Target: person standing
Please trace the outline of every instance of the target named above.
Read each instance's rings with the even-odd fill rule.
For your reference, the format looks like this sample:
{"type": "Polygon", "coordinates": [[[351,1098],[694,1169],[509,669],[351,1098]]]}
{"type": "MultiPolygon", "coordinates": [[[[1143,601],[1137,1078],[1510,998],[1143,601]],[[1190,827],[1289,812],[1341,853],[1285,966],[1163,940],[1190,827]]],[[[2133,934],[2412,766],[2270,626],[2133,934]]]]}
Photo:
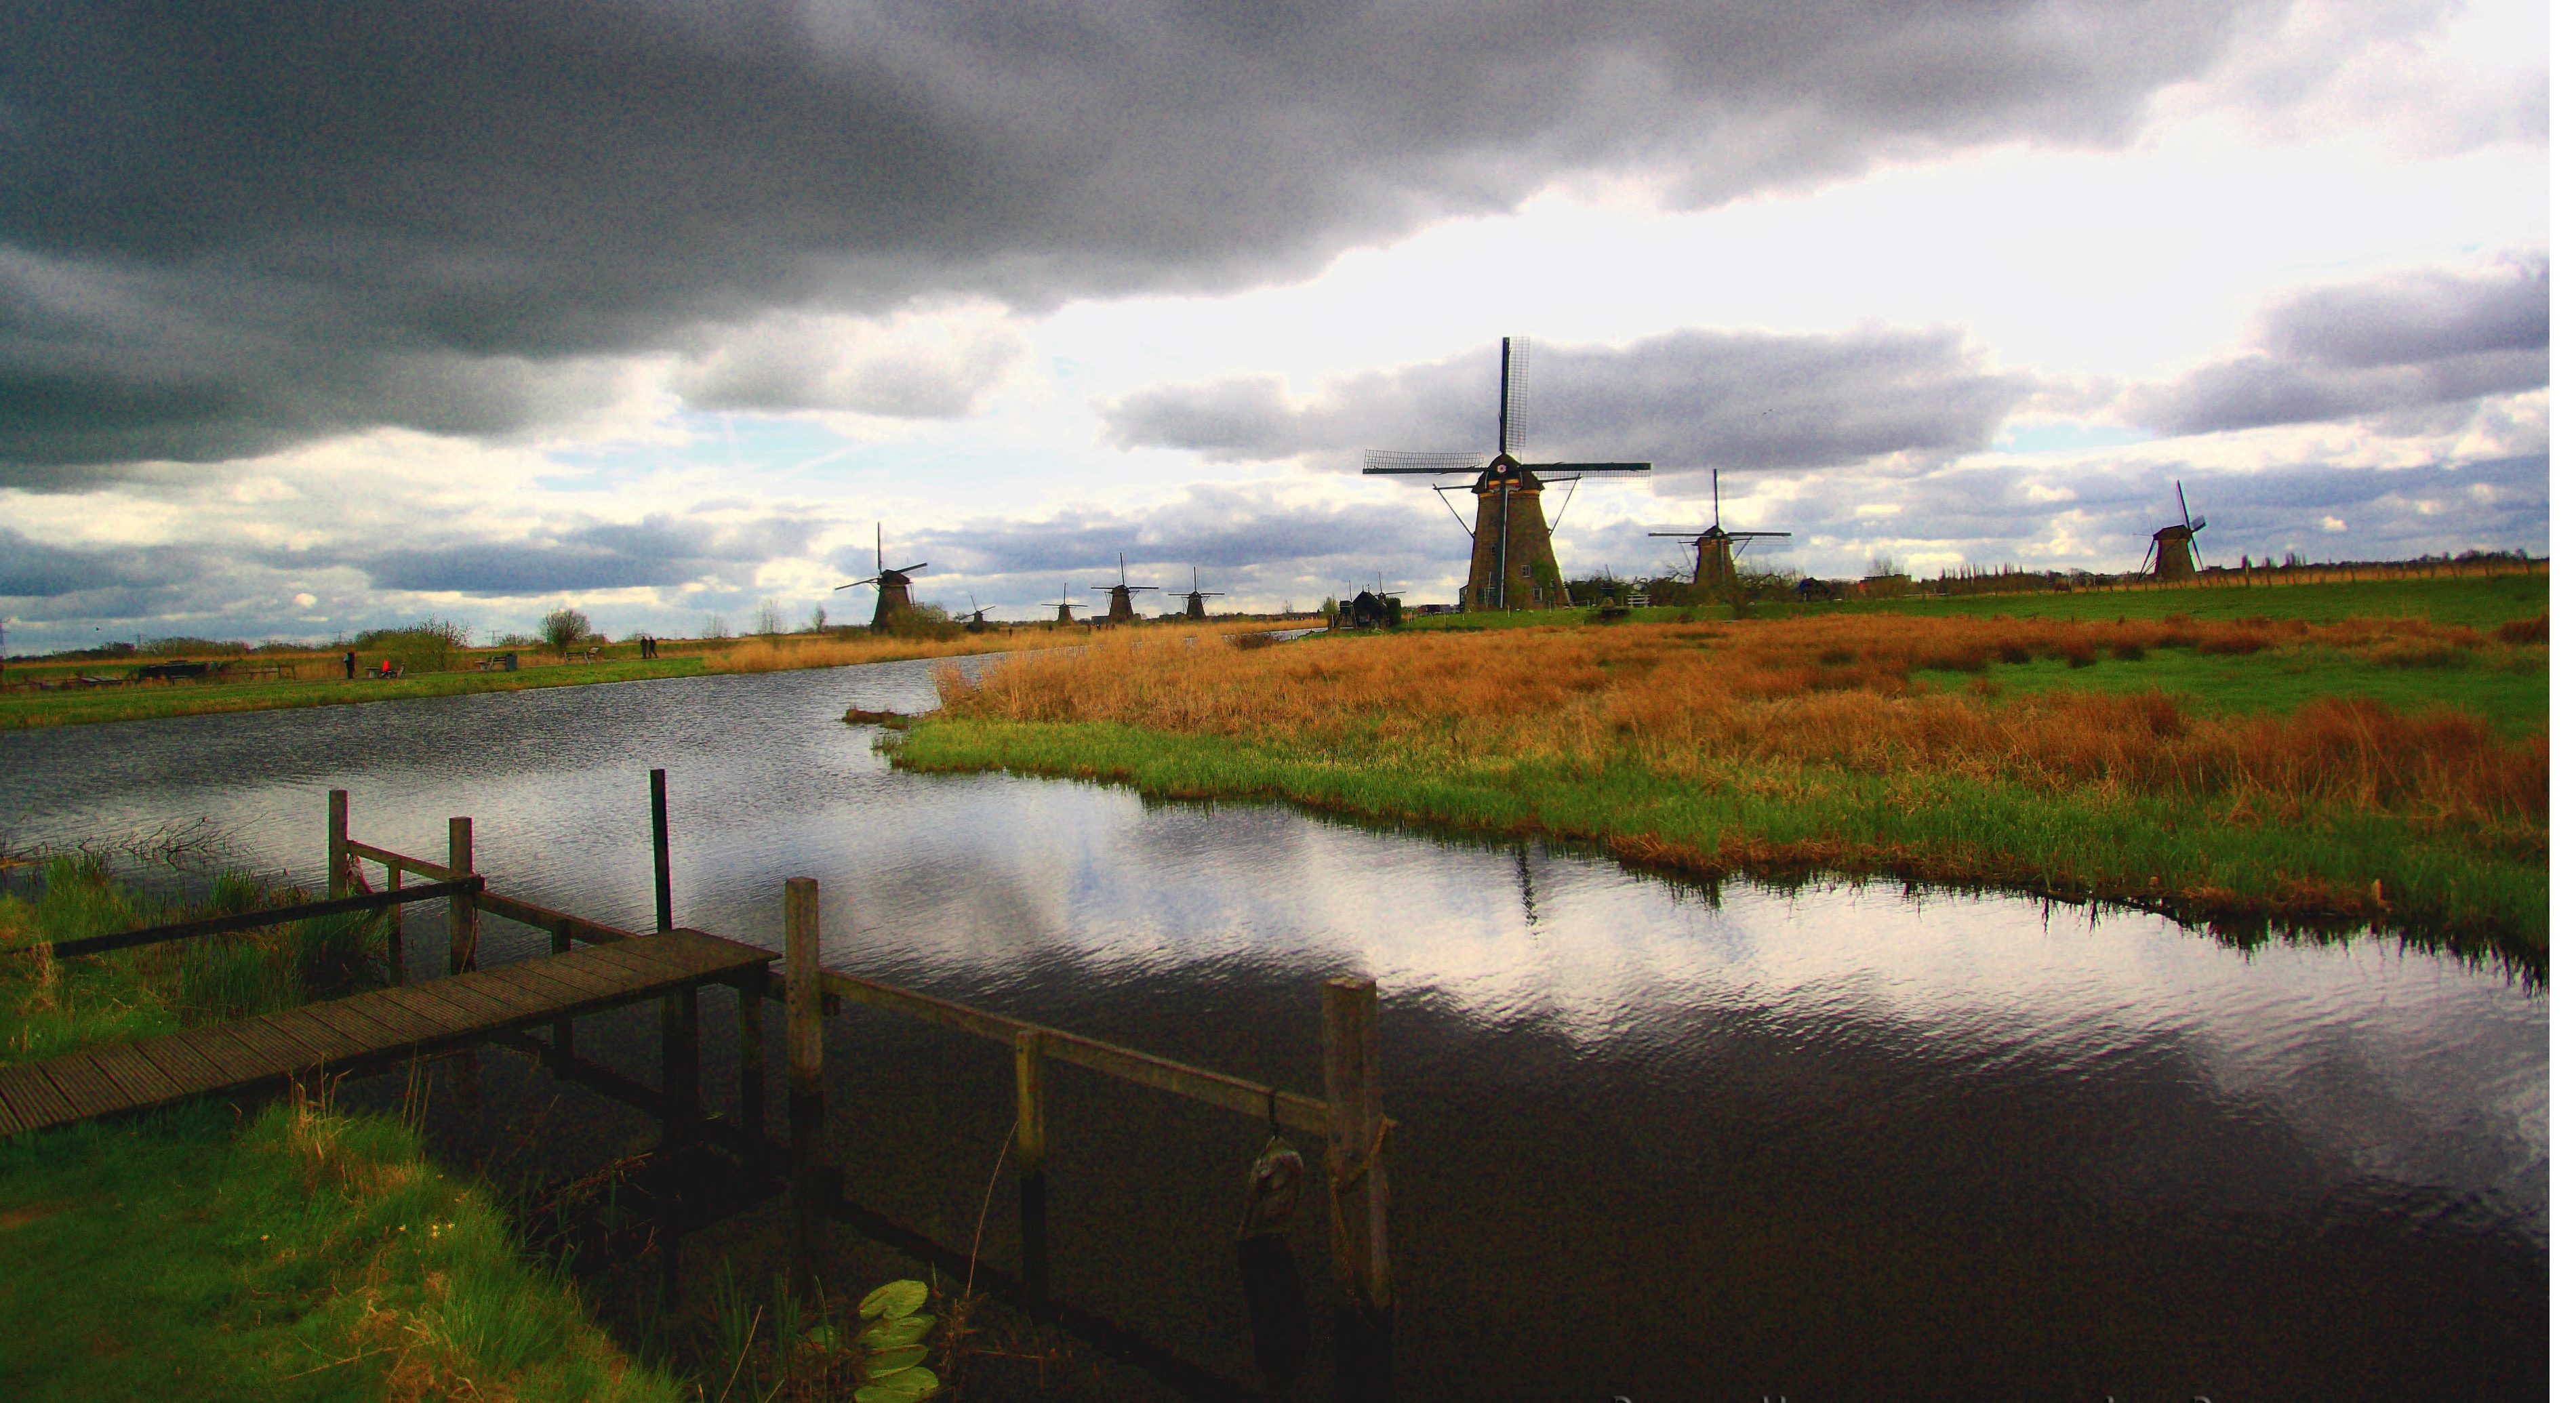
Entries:
{"type": "Polygon", "coordinates": [[[354,649],[344,652],[344,669],[346,680],[354,680],[356,674],[357,660],[354,649]]]}

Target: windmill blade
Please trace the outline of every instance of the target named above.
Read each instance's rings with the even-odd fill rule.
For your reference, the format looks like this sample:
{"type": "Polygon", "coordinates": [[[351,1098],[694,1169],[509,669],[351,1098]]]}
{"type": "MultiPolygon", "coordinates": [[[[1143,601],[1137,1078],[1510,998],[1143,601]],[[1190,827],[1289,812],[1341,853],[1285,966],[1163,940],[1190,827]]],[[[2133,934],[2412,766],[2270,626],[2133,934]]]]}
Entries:
{"type": "Polygon", "coordinates": [[[2178,479],[2176,485],[2178,505],[2180,510],[2180,519],[2186,523],[2190,521],[2190,514],[2182,483],[2178,479]]]}
{"type": "Polygon", "coordinates": [[[1608,462],[1598,463],[1554,462],[1550,463],[1526,463],[1521,466],[1530,472],[1552,472],[1569,475],[1592,473],[1650,473],[1653,465],[1649,462],[1608,462]]]}
{"type": "Polygon", "coordinates": [[[1486,455],[1470,452],[1417,452],[1370,449],[1364,452],[1364,474],[1450,474],[1481,471],[1489,461],[1486,455]]]}
{"type": "Polygon", "coordinates": [[[926,562],[917,562],[910,565],[902,566],[884,573],[891,574],[907,574],[912,571],[926,568],[926,562]]]}
{"type": "Polygon", "coordinates": [[[2142,559],[2141,572],[2145,571],[2151,567],[2156,555],[2156,545],[2151,541],[2146,554],[2142,559]]]}
{"type": "Polygon", "coordinates": [[[863,579],[839,586],[834,587],[832,592],[859,587],[863,585],[870,585],[876,582],[872,579],[863,579]]]}
{"type": "Polygon", "coordinates": [[[1701,530],[1657,530],[1646,533],[1651,537],[1697,538],[1714,534],[1724,535],[1711,529],[1701,530]]]}
{"type": "Polygon", "coordinates": [[[1794,534],[1786,531],[1746,531],[1738,530],[1717,533],[1730,539],[1739,540],[1765,538],[1789,538],[1794,534]]]}
{"type": "Polygon", "coordinates": [[[1532,349],[1527,337],[1503,337],[1502,398],[1499,419],[1499,437],[1500,451],[1507,454],[1514,453],[1523,447],[1526,439],[1527,403],[1527,369],[1532,349]]]}
{"type": "Polygon", "coordinates": [[[2189,530],[2195,535],[2206,527],[2206,519],[2199,517],[2189,518],[2186,524],[2189,530]]]}

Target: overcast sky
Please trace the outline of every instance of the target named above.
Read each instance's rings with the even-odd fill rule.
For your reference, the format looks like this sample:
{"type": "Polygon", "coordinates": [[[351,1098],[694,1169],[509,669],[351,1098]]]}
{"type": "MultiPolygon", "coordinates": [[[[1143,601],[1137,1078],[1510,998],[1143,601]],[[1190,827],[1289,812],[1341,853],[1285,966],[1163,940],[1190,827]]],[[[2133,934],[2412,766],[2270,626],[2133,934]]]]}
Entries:
{"type": "Polygon", "coordinates": [[[1269,609],[1376,581],[1419,601],[1449,597],[1464,576],[1466,536],[1421,481],[1360,477],[1363,450],[1487,448],[1499,336],[1530,337],[1529,456],[1654,461],[1653,478],[1550,490],[1568,572],[1660,570],[1682,556],[1648,530],[1705,526],[1716,469],[1728,525],[1792,532],[1768,563],[1834,575],[1886,555],[1925,575],[1962,564],[2134,569],[2184,480],[2210,557],[2385,558],[2548,544],[2547,10],[2539,0],[2085,0],[1171,5],[424,3],[332,11],[226,6],[17,6],[0,15],[0,609],[13,653],[121,637],[320,638],[427,616],[522,631],[567,601],[614,634],[747,624],[760,601],[863,618],[876,522],[929,598],[1027,618],[1114,575],[1182,585],[1192,568],[1230,604],[1269,609]]]}

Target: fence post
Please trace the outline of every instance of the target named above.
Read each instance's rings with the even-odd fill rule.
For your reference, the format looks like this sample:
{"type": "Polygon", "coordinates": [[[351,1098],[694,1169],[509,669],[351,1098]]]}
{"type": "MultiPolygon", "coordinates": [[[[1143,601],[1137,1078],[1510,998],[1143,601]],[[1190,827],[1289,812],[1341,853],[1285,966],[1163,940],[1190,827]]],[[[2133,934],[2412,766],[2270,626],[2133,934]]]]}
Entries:
{"type": "Polygon", "coordinates": [[[334,899],[347,895],[348,842],[348,791],[335,788],[328,792],[326,896],[334,899]]]}
{"type": "Polygon", "coordinates": [[[1018,1162],[1022,1277],[1032,1301],[1045,1302],[1049,1292],[1049,1262],[1046,1227],[1047,1197],[1045,1174],[1044,1057],[1043,1035],[1033,1029],[1020,1029],[1014,1038],[1017,1114],[1016,1153],[1018,1162]]]}
{"type": "Polygon", "coordinates": [[[1380,1399],[1391,1392],[1393,1298],[1387,1232],[1388,1186],[1381,1154],[1384,1131],[1376,1024],[1377,990],[1372,978],[1339,977],[1323,982],[1324,1082],[1330,1128],[1326,1159],[1329,1184],[1334,1272],[1339,1289],[1335,1315],[1336,1396],[1345,1399],[1380,1399]]]}
{"type": "Polygon", "coordinates": [[[821,1072],[821,1003],[819,977],[819,893],[814,878],[788,879],[784,899],[787,1029],[786,1041],[790,1075],[790,1169],[794,1219],[791,1265],[795,1290],[812,1300],[819,1297],[819,1265],[814,1248],[820,1226],[821,1166],[820,1132],[825,1100],[821,1072]]]}
{"type": "Polygon", "coordinates": [[[663,996],[662,1039],[663,1149],[685,1145],[697,1137],[702,1119],[699,1108],[698,988],[691,986],[663,996]]]}
{"type": "Polygon", "coordinates": [[[738,1125],[755,1149],[760,1149],[766,1132],[766,1054],[762,1012],[767,996],[767,972],[765,968],[755,970],[738,984],[735,989],[739,1054],[738,1065],[738,1125]]]}
{"type": "MultiPolygon", "coordinates": [[[[561,1055],[570,1055],[575,1051],[573,1019],[566,1017],[556,1020],[553,1026],[554,1051],[561,1055]]],[[[552,928],[550,942],[552,953],[560,955],[570,953],[574,947],[570,920],[557,921],[552,928]]]]}
{"type": "MultiPolygon", "coordinates": [[[[386,908],[387,924],[386,943],[389,982],[397,986],[405,983],[404,954],[404,927],[403,906],[398,903],[386,908]]],[[[384,863],[387,891],[398,893],[402,887],[404,874],[398,863],[384,863]]]]}
{"type": "MultiPolygon", "coordinates": [[[[451,975],[476,969],[476,949],[479,932],[479,913],[470,893],[449,898],[449,925],[450,945],[448,967],[451,975]]],[[[463,877],[474,871],[474,849],[471,817],[457,816],[449,820],[449,868],[453,877],[463,877]]]]}
{"type": "Polygon", "coordinates": [[[665,770],[657,768],[650,771],[650,810],[656,898],[656,930],[670,930],[674,924],[671,890],[665,770]]]}

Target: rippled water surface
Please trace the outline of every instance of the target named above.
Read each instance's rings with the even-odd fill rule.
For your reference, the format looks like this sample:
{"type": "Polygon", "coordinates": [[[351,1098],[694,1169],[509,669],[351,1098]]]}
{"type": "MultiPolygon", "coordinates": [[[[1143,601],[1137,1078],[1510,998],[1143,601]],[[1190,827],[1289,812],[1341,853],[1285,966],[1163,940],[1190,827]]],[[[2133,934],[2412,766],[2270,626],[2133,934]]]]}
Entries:
{"type": "MultiPolygon", "coordinates": [[[[1658,1399],[1779,1396],[2510,1396],[2539,1390],[2546,1363],[2547,994],[2506,973],[2376,940],[2239,950],[2147,916],[2088,917],[2009,898],[1909,897],[1890,887],[1689,886],[1635,876],[1598,857],[1358,829],[1263,806],[1159,806],[1081,783],[893,773],[840,709],[928,705],[924,665],[887,664],[0,735],[0,817],[12,842],[90,839],[211,815],[247,862],[319,876],[326,788],[351,789],[356,837],[435,857],[450,813],[476,816],[479,862],[500,888],[620,924],[651,923],[644,771],[670,770],[679,920],[774,945],[783,878],[821,879],[829,962],[1295,1088],[1317,1090],[1317,981],[1351,971],[1379,980],[1403,1317],[1399,1369],[1414,1396],[1658,1399]]],[[[1056,1277],[1066,1293],[1243,1378],[1250,1374],[1229,1236],[1260,1127],[1066,1070],[1054,1090],[1056,1277]]],[[[837,1135],[855,1196],[962,1246],[1011,1117],[1006,1050],[858,1012],[828,1033],[837,1135]]],[[[627,1113],[548,1086],[563,1151],[615,1148],[641,1124],[627,1113]]],[[[649,1066],[644,1023],[602,1019],[601,1054],[649,1066]]],[[[1310,1203],[1298,1246],[1316,1299],[1325,1296],[1320,1212],[1310,1203]]],[[[541,942],[494,922],[486,962],[541,942]]],[[[427,911],[413,917],[416,964],[444,945],[427,911]]],[[[985,1235],[1010,1260],[1012,1215],[997,1211],[985,1235]]]]}

